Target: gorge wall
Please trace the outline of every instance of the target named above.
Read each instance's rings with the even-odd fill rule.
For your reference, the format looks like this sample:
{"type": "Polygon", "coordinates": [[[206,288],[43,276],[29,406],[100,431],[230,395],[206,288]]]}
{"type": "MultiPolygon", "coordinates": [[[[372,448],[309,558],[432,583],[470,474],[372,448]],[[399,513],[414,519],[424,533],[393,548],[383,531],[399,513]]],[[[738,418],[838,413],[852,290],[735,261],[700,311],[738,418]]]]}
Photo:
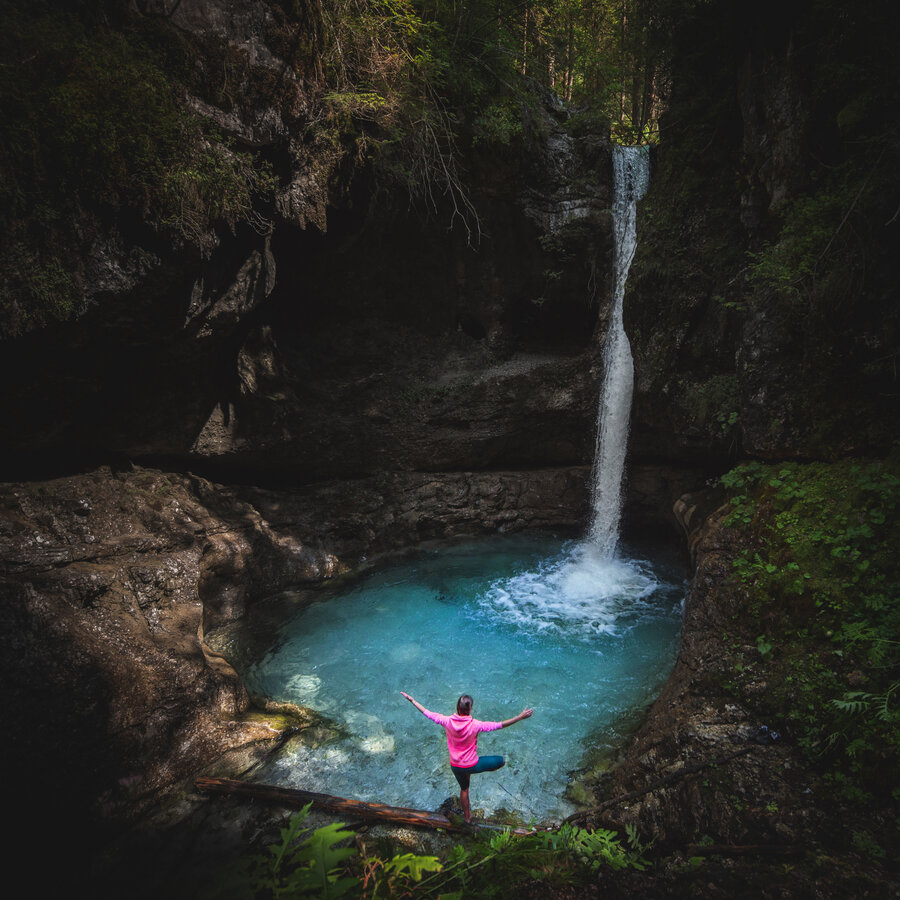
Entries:
{"type": "Polygon", "coordinates": [[[640,240],[626,304],[626,324],[634,347],[636,371],[632,453],[636,457],[809,459],[886,452],[897,436],[896,390],[897,306],[892,298],[899,273],[891,246],[896,240],[895,145],[882,142],[884,121],[897,121],[897,96],[882,67],[891,52],[882,42],[879,5],[867,3],[846,17],[826,3],[792,3],[784,7],[767,4],[743,16],[721,4],[691,5],[672,35],[672,93],[660,126],[661,139],[649,195],[641,208],[640,240]]]}
{"type": "MultiPolygon", "coordinates": [[[[203,631],[241,615],[247,603],[292,584],[340,574],[375,556],[431,539],[528,527],[575,531],[584,523],[596,401],[597,347],[608,289],[610,163],[608,129],[569,129],[566,113],[546,96],[522,113],[529,127],[521,141],[473,152],[467,160],[468,226],[452,221],[450,199],[439,194],[433,210],[414,202],[405,187],[379,182],[370,164],[307,136],[318,88],[303,51],[284,58],[283,30],[303,31],[277,4],[182,2],[171,13],[151,3],[115,20],[123,30],[157,28],[191,54],[181,102],[229,139],[225,153],[254,152],[271,161],[277,186],[257,210],[231,222],[197,219],[190,234],[141,214],[123,197],[71,201],[67,234],[82,292],[63,322],[34,307],[30,288],[10,274],[4,284],[2,517],[3,671],[11,685],[3,704],[10,717],[27,720],[11,741],[22,772],[15,807],[35,828],[47,804],[61,803],[84,823],[83,841],[137,814],[227,749],[272,738],[270,722],[247,717],[250,701],[231,668],[203,646],[203,631]],[[221,60],[238,86],[223,96],[221,60]],[[46,776],[64,769],[68,777],[49,787],[46,776]]],[[[49,6],[32,11],[43,29],[57,23],[49,6]]]]}
{"type": "MultiPolygon", "coordinates": [[[[118,25],[159,28],[188,60],[181,103],[229,138],[229,152],[251,152],[270,163],[276,187],[242,219],[200,221],[190,237],[153,222],[127,197],[70,207],[81,290],[74,314],[64,321],[24,314],[26,300],[5,298],[2,354],[0,531],[5,718],[24,722],[11,743],[26,786],[41,785],[46,771],[68,770],[68,781],[15,799],[24,821],[38,824],[52,800],[89,821],[133,816],[224,750],[271,736],[270,722],[245,716],[250,702],[232,670],[203,647],[203,630],[240,615],[251,600],[295,582],[325,578],[419,541],[498,529],[583,527],[610,277],[610,167],[608,130],[579,123],[548,96],[523,109],[520,140],[466,148],[465,177],[474,211],[448,231],[456,198],[439,194],[434,209],[400,185],[385,182],[344,133],[335,142],[310,135],[321,91],[302,4],[184,0],[177,4],[137,3],[118,25]]],[[[871,143],[874,121],[896,126],[896,83],[871,71],[892,57],[874,4],[863,4],[841,24],[820,17],[811,1],[736,17],[721,3],[684,4],[670,33],[671,96],[638,225],[639,241],[624,308],[636,373],[626,524],[635,529],[680,522],[693,547],[699,574],[688,600],[684,646],[672,681],[613,780],[620,793],[698,760],[697,748],[719,755],[756,732],[754,716],[709,675],[731,649],[710,636],[726,627],[753,650],[745,596],[728,580],[740,550],[715,489],[672,504],[747,456],[775,460],[887,454],[896,438],[896,143],[871,143]],[[822,45],[854,69],[840,84],[817,49],[822,45]]],[[[739,842],[749,834],[785,837],[758,807],[751,817],[722,807],[735,788],[726,779],[707,795],[674,790],[606,821],[641,825],[673,846],[714,830],[739,842]]],[[[796,810],[784,827],[798,840],[821,824],[799,776],[768,798],[796,810]]],[[[736,770],[748,795],[784,757],[736,770]]]]}
{"type": "MultiPolygon", "coordinates": [[[[761,480],[689,494],[676,504],[696,569],[686,604],[681,650],[672,677],[602,795],[624,799],[593,819],[620,830],[629,823],[696,858],[652,879],[618,879],[620,891],[750,895],[777,891],[786,896],[894,895],[896,869],[853,847],[863,834],[885,848],[893,841],[896,806],[884,786],[896,783],[895,740],[887,732],[860,740],[873,750],[858,767],[846,743],[868,726],[865,716],[841,716],[835,706],[852,690],[880,691],[874,653],[838,639],[863,618],[868,588],[839,571],[842,539],[820,545],[820,527],[841,536],[859,524],[869,537],[845,545],[860,568],[877,567],[880,583],[897,584],[897,566],[881,554],[898,538],[895,524],[878,533],[868,531],[869,502],[856,491],[858,471],[886,473],[877,504],[896,509],[897,375],[897,207],[896,142],[886,139],[898,122],[896,64],[878,32],[884,20],[877,4],[865,4],[847,16],[828,4],[759,5],[742,17],[722,4],[692,5],[672,31],[673,86],[647,197],[640,210],[638,247],[624,310],[635,357],[636,377],[631,459],[756,460],[761,480]],[[794,855],[789,867],[729,857],[729,848],[750,844],[794,855]],[[786,578],[809,551],[821,583],[808,589],[786,578]],[[782,493],[778,475],[798,481],[782,493]],[[724,852],[708,858],[703,840],[724,852]]],[[[895,628],[888,613],[876,645],[895,628]]]]}

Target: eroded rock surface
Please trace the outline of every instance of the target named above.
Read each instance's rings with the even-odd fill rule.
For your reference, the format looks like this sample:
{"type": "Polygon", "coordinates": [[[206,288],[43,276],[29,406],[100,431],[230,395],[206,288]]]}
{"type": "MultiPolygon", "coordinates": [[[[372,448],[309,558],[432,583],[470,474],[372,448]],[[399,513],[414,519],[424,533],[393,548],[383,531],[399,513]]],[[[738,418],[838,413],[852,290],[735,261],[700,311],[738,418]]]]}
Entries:
{"type": "MultiPolygon", "coordinates": [[[[603,790],[608,801],[599,816],[587,816],[588,821],[621,830],[632,825],[669,858],[650,879],[635,874],[616,879],[613,896],[722,896],[730,890],[740,897],[771,890],[777,870],[779,896],[836,896],[840,895],[897,896],[888,874],[861,864],[859,857],[847,857],[847,831],[875,826],[857,807],[840,801],[794,745],[790,721],[761,721],[758,710],[765,708],[765,666],[735,667],[735,659],[760,658],[756,638],[742,615],[747,598],[732,575],[733,561],[743,548],[727,524],[728,506],[719,506],[720,492],[706,491],[684,497],[676,506],[697,567],[686,602],[680,650],[672,675],[603,790]]],[[[885,819],[877,827],[891,828],[885,819]]]]}
{"type": "Polygon", "coordinates": [[[387,552],[422,540],[525,527],[576,527],[585,514],[587,470],[578,467],[519,472],[395,473],[362,480],[325,483],[291,494],[248,487],[223,488],[198,477],[138,469],[116,472],[107,469],[47,482],[0,485],[0,588],[3,594],[2,662],[7,713],[30,721],[13,736],[17,756],[31,780],[63,769],[67,774],[62,792],[83,816],[118,817],[135,813],[227,749],[273,737],[272,728],[243,716],[250,703],[234,671],[203,644],[204,630],[239,617],[249,602],[299,582],[319,580],[357,566],[363,556],[387,552]]]}

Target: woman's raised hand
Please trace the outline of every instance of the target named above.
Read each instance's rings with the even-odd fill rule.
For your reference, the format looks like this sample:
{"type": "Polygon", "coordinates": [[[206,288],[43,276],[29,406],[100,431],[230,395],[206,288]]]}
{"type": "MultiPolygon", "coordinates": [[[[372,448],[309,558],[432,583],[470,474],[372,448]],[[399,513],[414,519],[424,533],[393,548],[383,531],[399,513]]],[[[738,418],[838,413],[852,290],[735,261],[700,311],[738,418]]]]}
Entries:
{"type": "Polygon", "coordinates": [[[518,715],[501,723],[501,727],[504,728],[530,717],[534,712],[533,708],[526,708],[518,715]]]}

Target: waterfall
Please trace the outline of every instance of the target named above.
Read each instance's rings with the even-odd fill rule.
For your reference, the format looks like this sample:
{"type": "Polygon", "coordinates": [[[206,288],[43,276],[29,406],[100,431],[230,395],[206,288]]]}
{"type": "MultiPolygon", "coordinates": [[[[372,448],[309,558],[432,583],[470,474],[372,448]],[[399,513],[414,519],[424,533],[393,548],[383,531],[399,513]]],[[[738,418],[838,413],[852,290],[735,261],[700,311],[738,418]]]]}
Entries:
{"type": "Polygon", "coordinates": [[[629,342],[623,326],[623,300],[626,280],[636,246],[636,203],[645,193],[649,179],[649,159],[646,147],[613,147],[614,185],[613,214],[615,249],[613,307],[604,347],[604,378],[599,405],[594,464],[592,476],[592,519],[588,540],[603,559],[612,557],[616,547],[621,506],[624,470],[633,386],[633,361],[629,342]]]}

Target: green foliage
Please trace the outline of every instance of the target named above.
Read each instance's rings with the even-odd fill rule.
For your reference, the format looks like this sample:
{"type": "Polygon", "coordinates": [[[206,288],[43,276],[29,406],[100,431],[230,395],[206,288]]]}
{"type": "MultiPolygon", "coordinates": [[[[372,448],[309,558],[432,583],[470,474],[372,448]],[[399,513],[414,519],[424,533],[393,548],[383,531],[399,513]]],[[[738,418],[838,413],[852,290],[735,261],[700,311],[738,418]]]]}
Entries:
{"type": "Polygon", "coordinates": [[[498,832],[487,840],[481,838],[470,847],[456,845],[442,872],[426,880],[417,894],[445,896],[447,889],[458,890],[466,897],[516,897],[521,891],[521,885],[530,881],[541,881],[551,885],[563,885],[585,877],[601,868],[644,870],[649,865],[644,855],[647,849],[639,840],[634,828],[628,828],[624,845],[614,832],[601,829],[590,831],[566,824],[556,831],[538,832],[524,836],[516,835],[509,831],[498,832]]]}
{"type": "Polygon", "coordinates": [[[900,681],[896,681],[883,692],[877,694],[861,691],[846,692],[841,699],[835,699],[831,701],[836,708],[844,712],[873,716],[883,722],[900,725],[900,711],[896,698],[900,689],[900,681]]]}
{"type": "Polygon", "coordinates": [[[855,849],[874,860],[883,860],[887,855],[885,850],[867,830],[854,830],[852,833],[852,844],[855,849]]]}
{"type": "Polygon", "coordinates": [[[538,881],[560,886],[604,868],[644,870],[647,866],[646,849],[632,826],[627,829],[624,845],[614,832],[602,829],[590,831],[566,824],[556,831],[518,835],[505,828],[465,844],[456,844],[443,863],[435,857],[406,853],[390,856],[360,854],[356,847],[337,846],[355,835],[337,823],[309,831],[304,824],[311,810],[309,805],[290,819],[289,825],[281,830],[280,840],[261,853],[254,854],[239,866],[249,896],[282,898],[307,897],[337,898],[344,895],[374,899],[399,897],[486,898],[518,896],[524,883],[538,881]]]}
{"type": "Polygon", "coordinates": [[[900,574],[895,548],[900,545],[900,459],[895,455],[887,459],[830,463],[765,465],[754,462],[735,468],[721,479],[729,494],[731,509],[727,524],[747,534],[746,549],[734,561],[734,580],[747,597],[749,614],[766,628],[756,641],[770,687],[769,701],[778,707],[766,713],[790,721],[798,744],[814,761],[835,767],[830,776],[836,787],[848,798],[862,799],[883,784],[900,786],[900,717],[896,671],[900,663],[900,574]],[[778,655],[773,653],[771,634],[778,634],[778,655]]]}
{"type": "MultiPolygon", "coordinates": [[[[66,320],[76,311],[81,295],[74,275],[59,256],[48,253],[42,255],[35,250],[30,250],[23,244],[14,244],[6,249],[4,263],[16,273],[22,294],[21,304],[25,309],[38,311],[43,319],[66,320]]],[[[10,301],[0,288],[0,308],[10,301]]]]}
{"type": "Polygon", "coordinates": [[[644,870],[648,865],[642,854],[646,849],[639,841],[633,825],[626,826],[627,838],[627,848],[621,845],[615,832],[603,829],[597,829],[591,832],[581,829],[564,825],[559,832],[564,845],[574,854],[583,866],[593,871],[603,867],[609,867],[615,870],[630,868],[644,870]]]}
{"type": "Polygon", "coordinates": [[[869,204],[863,194],[869,186],[867,177],[842,170],[843,179],[833,173],[813,194],[794,198],[783,209],[781,227],[776,241],[767,243],[760,251],[748,253],[750,278],[756,285],[774,291],[789,303],[809,305],[850,289],[858,276],[856,269],[864,264],[856,240],[846,241],[842,232],[846,216],[861,199],[865,208],[869,204]]]}
{"type": "Polygon", "coordinates": [[[169,168],[161,178],[159,218],[162,224],[173,228],[202,248],[210,224],[223,221],[233,228],[239,219],[245,221],[263,234],[270,225],[254,208],[254,196],[268,194],[275,185],[269,165],[257,162],[249,153],[235,152],[224,139],[201,139],[191,158],[169,168]]]}
{"type": "Polygon", "coordinates": [[[396,897],[408,895],[411,889],[428,873],[440,872],[443,867],[437,857],[408,853],[393,856],[389,861],[376,856],[368,857],[363,861],[364,872],[362,882],[362,896],[369,898],[396,897]]]}
{"type": "Polygon", "coordinates": [[[737,379],[733,374],[717,374],[700,381],[683,378],[678,381],[678,400],[697,427],[705,429],[712,438],[723,442],[727,441],[734,447],[737,443],[740,419],[740,415],[737,411],[740,402],[737,379]]]}
{"type": "Polygon", "coordinates": [[[541,0],[509,9],[487,0],[450,4],[429,0],[333,0],[322,19],[322,48],[327,85],[323,108],[314,125],[316,132],[335,144],[352,141],[365,153],[373,151],[380,176],[408,186],[412,197],[424,199],[433,209],[444,196],[452,206],[452,215],[470,223],[476,211],[469,205],[458,165],[460,139],[496,146],[510,146],[523,137],[530,126],[537,85],[552,90],[561,98],[585,107],[583,113],[599,122],[615,118],[619,137],[627,143],[652,139],[655,115],[652,62],[647,73],[642,24],[624,23],[620,5],[592,0],[541,0]]]}
{"type": "Polygon", "coordinates": [[[497,144],[507,146],[515,139],[521,136],[523,132],[523,126],[520,112],[511,99],[504,99],[490,104],[479,114],[475,117],[473,125],[474,136],[473,143],[497,144]]]}
{"type": "Polygon", "coordinates": [[[473,35],[473,4],[445,5],[410,0],[336,0],[322,11],[320,52],[325,86],[318,111],[308,129],[313,139],[334,147],[354,148],[358,158],[373,157],[380,182],[405,187],[413,200],[423,203],[432,213],[449,211],[451,224],[459,218],[471,237],[478,234],[478,217],[464,184],[459,165],[459,109],[477,118],[497,93],[505,91],[492,64],[498,50],[473,35]]]}
{"type": "Polygon", "coordinates": [[[268,847],[268,852],[254,857],[247,862],[258,894],[262,892],[274,898],[307,897],[339,898],[357,886],[359,880],[342,874],[347,860],[357,855],[356,847],[336,847],[339,843],[354,836],[353,832],[344,830],[342,825],[334,823],[317,829],[301,840],[311,803],[290,819],[288,827],[281,829],[281,843],[268,847]]]}

